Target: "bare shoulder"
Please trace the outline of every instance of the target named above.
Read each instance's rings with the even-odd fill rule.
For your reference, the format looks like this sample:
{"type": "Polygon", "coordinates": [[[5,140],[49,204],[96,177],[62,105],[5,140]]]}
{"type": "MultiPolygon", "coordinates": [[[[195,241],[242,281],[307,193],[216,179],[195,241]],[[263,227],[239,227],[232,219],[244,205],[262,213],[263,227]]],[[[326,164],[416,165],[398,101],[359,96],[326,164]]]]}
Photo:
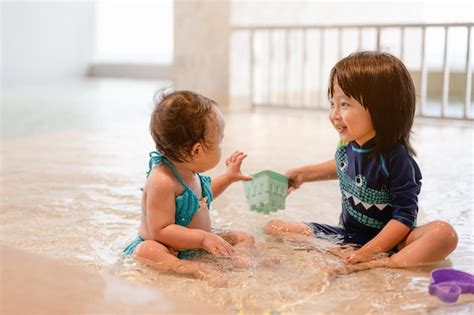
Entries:
{"type": "Polygon", "coordinates": [[[160,192],[168,194],[173,193],[174,195],[178,193],[180,186],[174,175],[171,170],[164,166],[157,166],[152,169],[146,182],[144,191],[147,193],[156,192],[160,192]]]}

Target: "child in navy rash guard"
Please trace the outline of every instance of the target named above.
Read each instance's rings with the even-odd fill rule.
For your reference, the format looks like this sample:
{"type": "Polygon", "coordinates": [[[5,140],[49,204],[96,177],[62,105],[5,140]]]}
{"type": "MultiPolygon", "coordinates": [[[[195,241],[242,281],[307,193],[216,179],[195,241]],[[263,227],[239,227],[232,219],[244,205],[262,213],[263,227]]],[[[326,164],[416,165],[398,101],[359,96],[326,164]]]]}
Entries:
{"type": "Polygon", "coordinates": [[[335,235],[345,243],[357,245],[339,253],[346,265],[339,270],[352,271],[378,267],[409,267],[444,260],[457,246],[457,235],[452,226],[445,222],[437,220],[417,228],[418,198],[421,187],[421,171],[413,158],[415,152],[410,142],[410,135],[415,112],[415,89],[409,73],[401,61],[388,53],[374,52],[357,52],[339,61],[331,70],[328,94],[331,105],[329,119],[341,138],[334,158],[323,163],[290,169],[286,174],[290,180],[289,193],[305,182],[339,178],[342,208],[339,227],[316,223],[287,222],[280,220],[270,221],[265,227],[265,233],[272,235],[303,235],[310,236],[335,235]],[[376,260],[377,254],[390,251],[396,253],[376,260]]]}
{"type": "MultiPolygon", "coordinates": [[[[372,155],[375,148],[375,138],[360,146],[354,141],[348,144],[341,143],[336,152],[336,169],[340,183],[342,210],[340,218],[340,223],[346,231],[346,238],[353,237],[352,243],[363,245],[375,237],[388,222],[393,219],[402,223],[411,229],[415,228],[418,209],[417,201],[421,186],[421,174],[417,164],[409,155],[405,147],[400,144],[395,146],[393,150],[377,157],[372,155]]],[[[314,230],[318,232],[318,227],[310,223],[314,230]]]]}

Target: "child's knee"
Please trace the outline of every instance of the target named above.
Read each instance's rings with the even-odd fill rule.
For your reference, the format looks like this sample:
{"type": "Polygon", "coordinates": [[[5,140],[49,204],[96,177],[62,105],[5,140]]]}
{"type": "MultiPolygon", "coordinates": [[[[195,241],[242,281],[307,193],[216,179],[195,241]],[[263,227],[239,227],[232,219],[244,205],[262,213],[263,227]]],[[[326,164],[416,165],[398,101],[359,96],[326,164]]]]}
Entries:
{"type": "Polygon", "coordinates": [[[450,252],[456,248],[458,241],[458,236],[454,228],[449,223],[439,220],[437,220],[432,222],[434,234],[437,238],[440,243],[450,252]]]}
{"type": "Polygon", "coordinates": [[[253,245],[255,244],[255,238],[251,235],[247,233],[243,232],[240,232],[235,235],[236,239],[236,243],[246,242],[247,243],[253,245]]]}
{"type": "Polygon", "coordinates": [[[146,240],[143,242],[136,248],[134,253],[135,257],[142,259],[154,261],[160,253],[166,253],[170,251],[163,245],[155,241],[150,240],[146,240]]]}
{"type": "Polygon", "coordinates": [[[264,233],[268,235],[278,235],[281,233],[283,225],[284,225],[285,221],[281,220],[270,220],[264,227],[264,233]]]}

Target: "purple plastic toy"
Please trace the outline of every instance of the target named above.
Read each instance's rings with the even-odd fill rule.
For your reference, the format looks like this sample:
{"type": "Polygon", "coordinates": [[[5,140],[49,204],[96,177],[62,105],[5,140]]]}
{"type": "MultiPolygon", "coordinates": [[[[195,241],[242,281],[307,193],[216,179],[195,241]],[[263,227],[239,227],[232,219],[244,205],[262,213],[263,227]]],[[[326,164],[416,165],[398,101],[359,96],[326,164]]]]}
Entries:
{"type": "Polygon", "coordinates": [[[474,276],[468,273],[461,271],[453,269],[445,268],[440,269],[436,269],[431,272],[431,281],[429,287],[429,291],[430,295],[435,295],[441,300],[445,302],[451,303],[456,302],[460,294],[465,293],[474,293],[474,276]]]}

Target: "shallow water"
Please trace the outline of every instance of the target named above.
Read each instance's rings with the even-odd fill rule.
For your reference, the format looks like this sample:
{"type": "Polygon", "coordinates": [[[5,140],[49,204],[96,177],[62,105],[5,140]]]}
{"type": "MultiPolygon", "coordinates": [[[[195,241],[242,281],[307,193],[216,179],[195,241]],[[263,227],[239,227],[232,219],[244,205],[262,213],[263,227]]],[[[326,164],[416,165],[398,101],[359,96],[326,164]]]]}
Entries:
{"type": "MultiPolygon", "coordinates": [[[[462,296],[455,305],[446,305],[427,294],[429,272],[433,267],[404,270],[378,269],[332,278],[326,276],[323,269],[340,261],[324,251],[326,242],[316,241],[320,251],[264,236],[261,228],[268,220],[278,218],[301,221],[316,221],[336,225],[340,209],[339,192],[336,181],[306,184],[287,199],[287,210],[265,216],[248,210],[241,183],[234,185],[213,203],[212,218],[214,227],[246,230],[256,236],[256,255],[263,257],[278,257],[282,264],[275,269],[234,270],[225,259],[201,258],[215,264],[230,276],[230,288],[214,288],[201,281],[158,272],[121,255],[121,250],[136,236],[140,213],[140,191],[147,168],[147,153],[154,149],[147,131],[153,93],[168,82],[97,80],[55,86],[39,86],[5,90],[2,96],[2,140],[1,213],[0,242],[30,251],[58,258],[62,261],[113,274],[132,282],[149,283],[174,294],[212,303],[231,313],[259,313],[270,310],[288,313],[377,313],[381,312],[436,313],[474,313],[474,296],[462,296]]],[[[460,237],[458,248],[442,266],[450,266],[474,273],[473,126],[467,123],[418,120],[414,130],[414,143],[423,177],[418,223],[423,224],[436,219],[446,220],[454,225],[460,237]]],[[[329,125],[325,113],[314,111],[263,110],[226,112],[224,156],[238,149],[249,153],[243,169],[250,174],[268,168],[282,172],[291,167],[329,159],[333,156],[338,137],[329,125]]],[[[222,165],[208,173],[214,176],[223,170],[222,165]]]]}

